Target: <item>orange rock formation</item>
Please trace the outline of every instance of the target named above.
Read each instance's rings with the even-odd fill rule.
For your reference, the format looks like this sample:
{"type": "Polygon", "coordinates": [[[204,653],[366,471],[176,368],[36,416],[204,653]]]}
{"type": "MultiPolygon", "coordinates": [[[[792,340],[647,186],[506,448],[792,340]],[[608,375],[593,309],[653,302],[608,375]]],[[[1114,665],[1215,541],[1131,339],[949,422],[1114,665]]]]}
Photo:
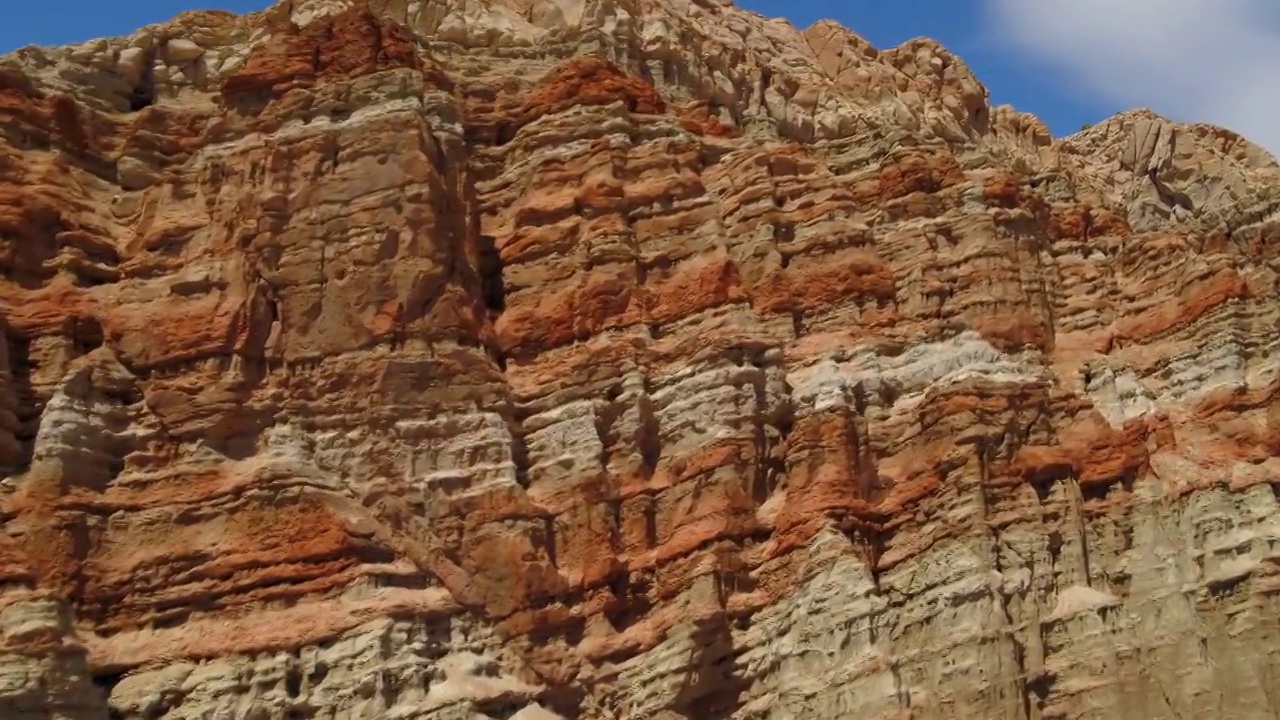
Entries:
{"type": "Polygon", "coordinates": [[[802,30],[711,0],[288,0],[260,14],[188,13],[130,36],[56,49],[26,48],[0,61],[0,717],[18,720],[819,719],[1280,718],[1280,603],[1280,167],[1265,151],[1218,127],[1177,125],[1136,110],[1056,142],[1035,118],[996,106],[959,58],[925,39],[882,52],[831,22],[802,30]]]}

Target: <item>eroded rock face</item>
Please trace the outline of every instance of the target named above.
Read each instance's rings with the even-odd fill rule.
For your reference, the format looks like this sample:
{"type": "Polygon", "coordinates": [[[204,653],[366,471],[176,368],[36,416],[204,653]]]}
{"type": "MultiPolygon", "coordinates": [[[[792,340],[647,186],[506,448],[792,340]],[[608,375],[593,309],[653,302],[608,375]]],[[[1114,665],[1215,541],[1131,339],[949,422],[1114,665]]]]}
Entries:
{"type": "Polygon", "coordinates": [[[882,52],[830,22],[806,30],[708,1],[293,0],[259,14],[189,13],[129,37],[0,57],[0,508],[0,716],[20,720],[251,720],[711,718],[1280,718],[1280,603],[1280,214],[1280,169],[1267,153],[1220,128],[1179,126],[1138,110],[1057,142],[1035,118],[988,104],[985,90],[956,56],[925,40],[882,52]]]}

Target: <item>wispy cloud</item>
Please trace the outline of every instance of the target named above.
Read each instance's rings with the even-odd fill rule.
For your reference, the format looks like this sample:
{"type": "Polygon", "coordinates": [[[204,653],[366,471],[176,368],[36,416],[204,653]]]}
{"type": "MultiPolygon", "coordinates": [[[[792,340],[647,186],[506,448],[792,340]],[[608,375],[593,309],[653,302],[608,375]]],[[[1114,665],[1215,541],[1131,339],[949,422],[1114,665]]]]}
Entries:
{"type": "Polygon", "coordinates": [[[1280,6],[1273,0],[983,0],[993,36],[1024,54],[1058,67],[1075,83],[1122,109],[1145,106],[1178,121],[1215,123],[1236,131],[1280,155],[1280,6]]]}

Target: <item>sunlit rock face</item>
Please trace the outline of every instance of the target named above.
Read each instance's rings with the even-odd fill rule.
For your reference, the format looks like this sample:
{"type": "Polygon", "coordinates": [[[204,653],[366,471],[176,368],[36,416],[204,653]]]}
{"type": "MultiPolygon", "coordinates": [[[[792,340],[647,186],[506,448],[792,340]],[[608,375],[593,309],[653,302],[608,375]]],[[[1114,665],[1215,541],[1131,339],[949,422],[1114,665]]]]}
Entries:
{"type": "Polygon", "coordinates": [[[1265,151],[1218,127],[1177,125],[1137,110],[1056,142],[1035,118],[996,106],[960,59],[925,39],[882,51],[832,22],[802,30],[711,0],[292,0],[257,14],[189,13],[126,37],[0,57],[0,718],[7,720],[687,720],[1280,718],[1280,671],[1280,169],[1265,151]]]}

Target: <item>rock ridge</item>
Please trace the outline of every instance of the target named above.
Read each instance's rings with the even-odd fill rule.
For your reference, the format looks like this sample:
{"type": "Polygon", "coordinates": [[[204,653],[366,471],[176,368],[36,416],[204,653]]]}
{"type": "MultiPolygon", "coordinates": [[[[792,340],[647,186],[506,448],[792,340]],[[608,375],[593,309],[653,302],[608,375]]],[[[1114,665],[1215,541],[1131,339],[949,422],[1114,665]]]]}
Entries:
{"type": "Polygon", "coordinates": [[[1267,151],[1228,131],[1131,110],[1059,141],[1035,117],[998,105],[961,59],[927,38],[882,51],[829,20],[803,30],[712,0],[287,0],[258,13],[191,12],[124,37],[0,56],[0,716],[17,720],[499,720],[879,718],[1280,718],[1270,686],[1280,671],[1280,167],[1267,151]]]}

